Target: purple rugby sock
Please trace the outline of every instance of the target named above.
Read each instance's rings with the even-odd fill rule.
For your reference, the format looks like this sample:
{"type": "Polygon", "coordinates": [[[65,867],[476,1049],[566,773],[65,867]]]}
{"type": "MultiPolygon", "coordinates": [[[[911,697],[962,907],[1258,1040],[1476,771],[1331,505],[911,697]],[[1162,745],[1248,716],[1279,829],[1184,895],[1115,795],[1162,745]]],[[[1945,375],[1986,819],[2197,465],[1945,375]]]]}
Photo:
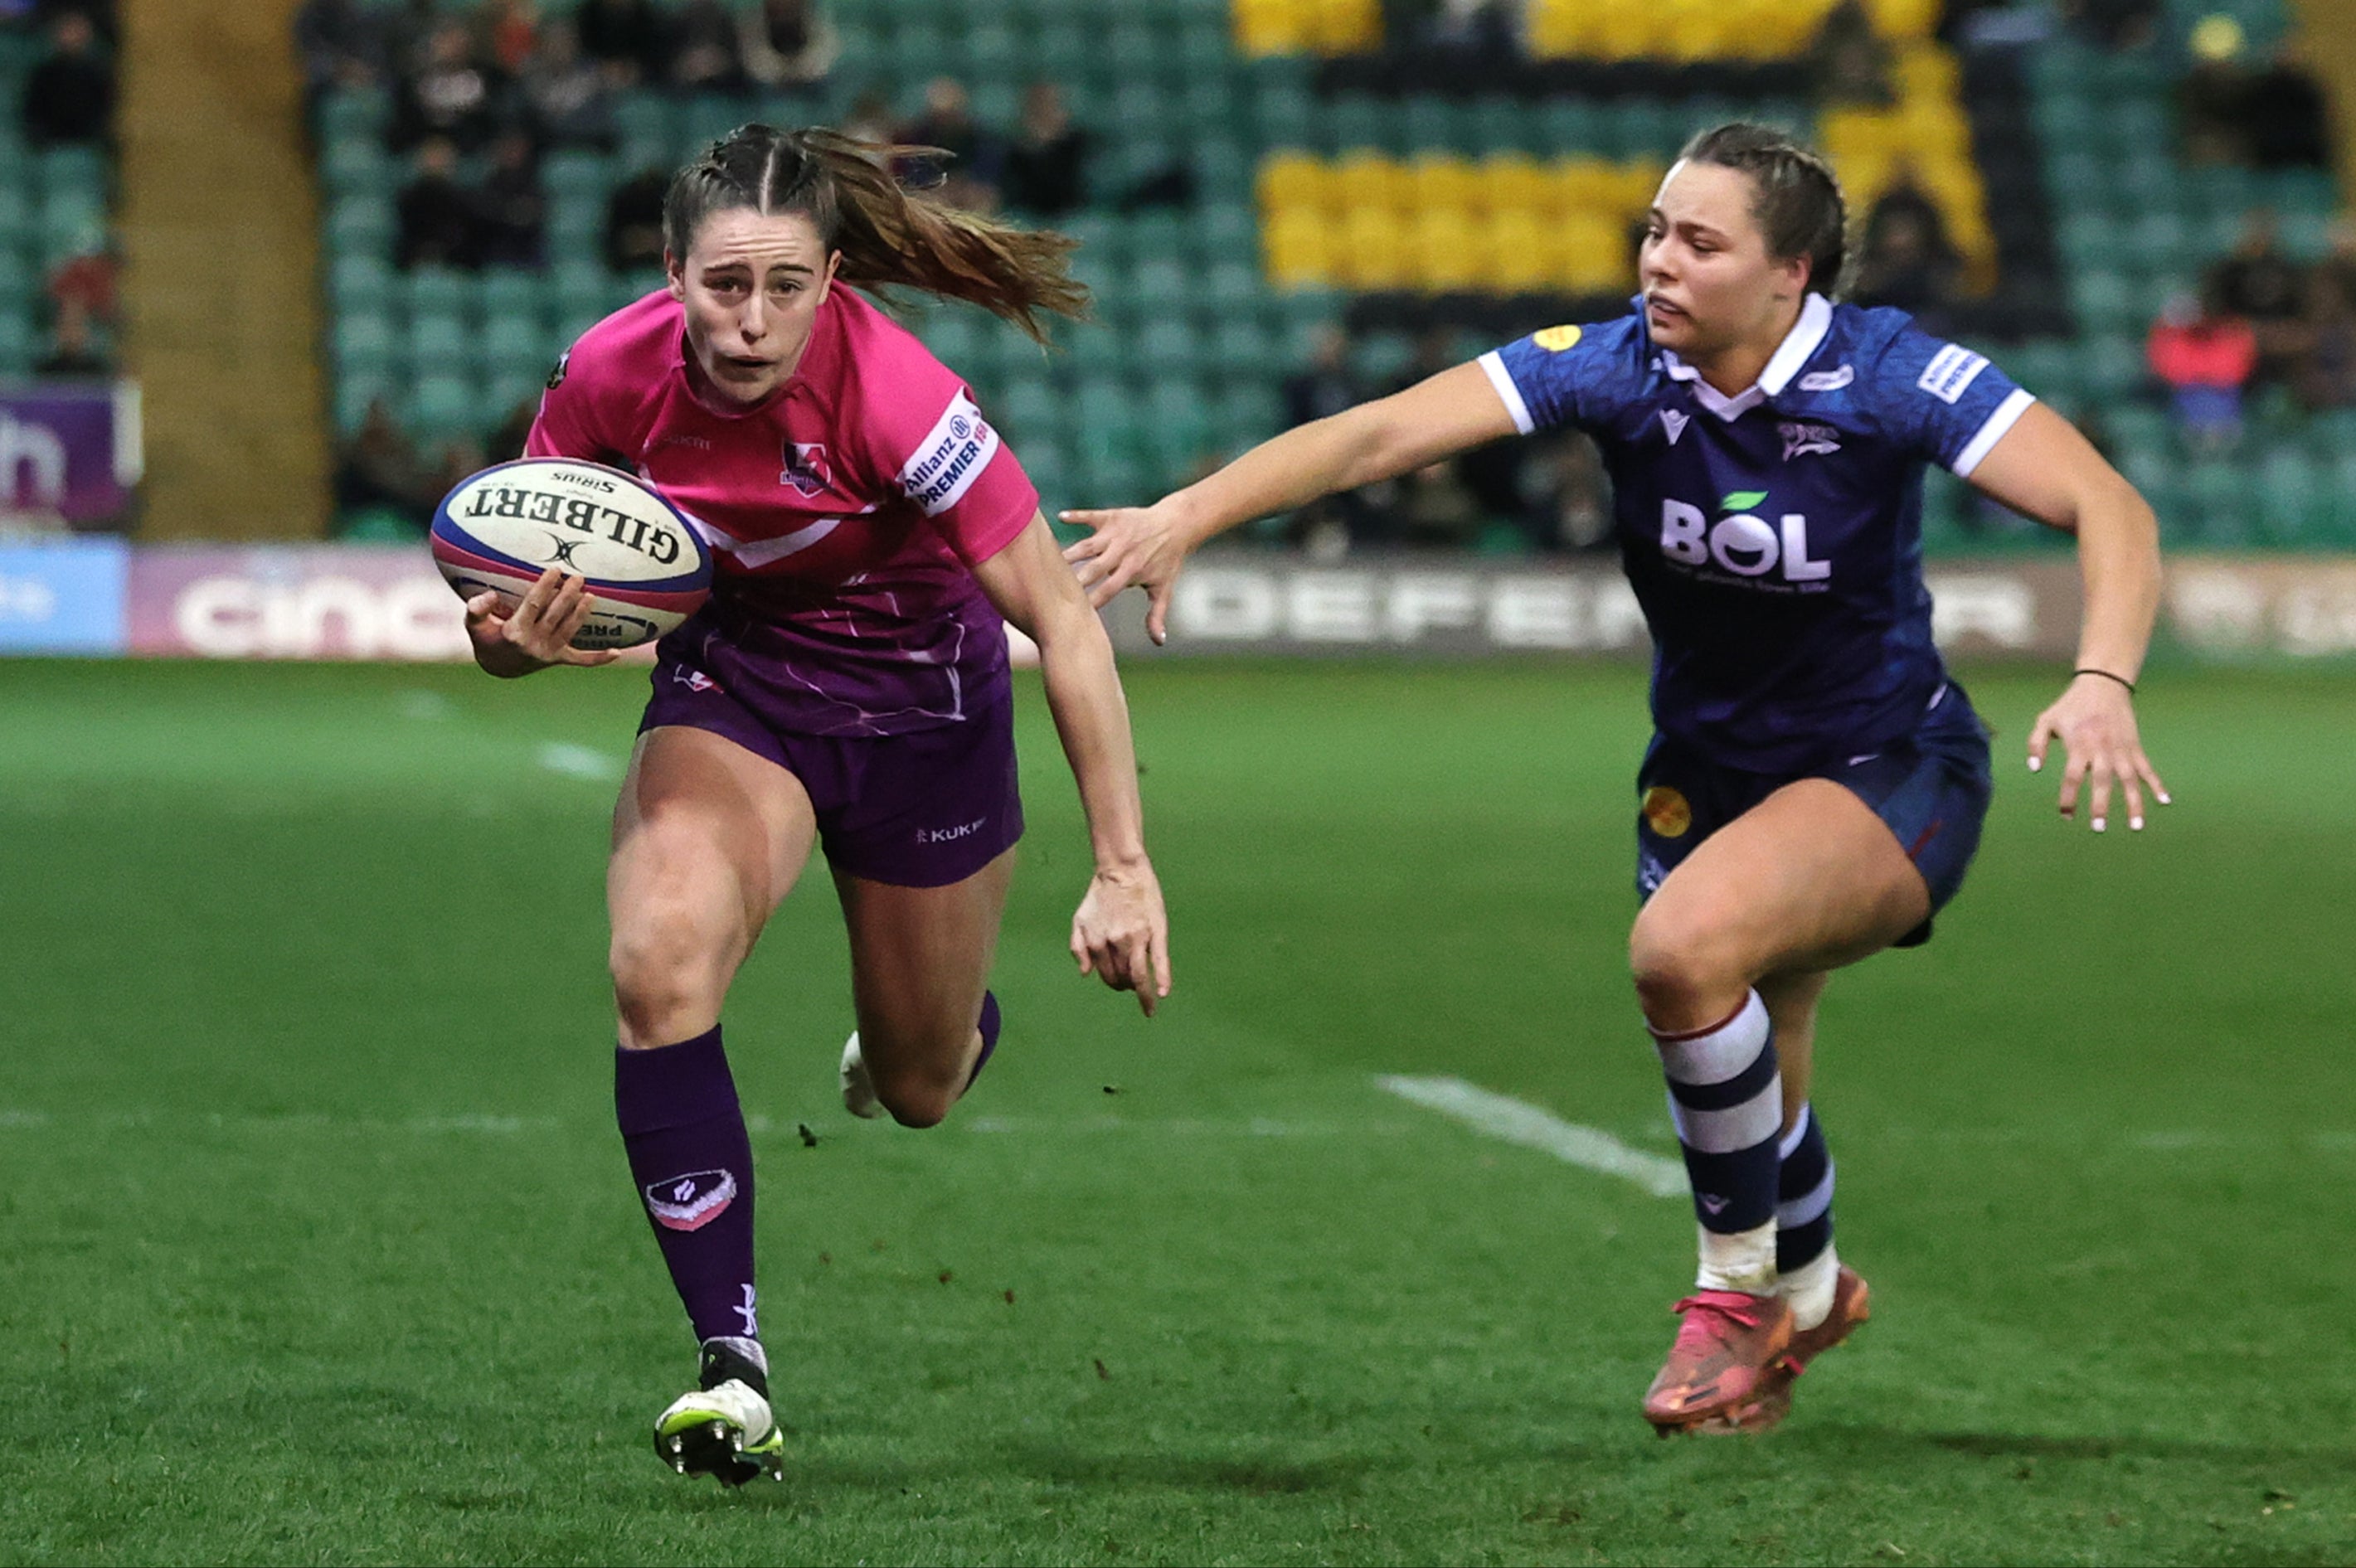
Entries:
{"type": "Polygon", "coordinates": [[[616,1108],[631,1169],[670,1275],[700,1341],[719,1338],[756,1339],[753,1236],[754,1176],[749,1140],[717,1026],[702,1035],[671,1045],[645,1051],[616,1050],[616,1108]]]}
{"type": "Polygon", "coordinates": [[[969,1090],[992,1055],[1001,1032],[1001,1019],[1000,1006],[993,993],[986,988],[977,1026],[982,1038],[981,1048],[969,1074],[966,1088],[969,1090]]]}

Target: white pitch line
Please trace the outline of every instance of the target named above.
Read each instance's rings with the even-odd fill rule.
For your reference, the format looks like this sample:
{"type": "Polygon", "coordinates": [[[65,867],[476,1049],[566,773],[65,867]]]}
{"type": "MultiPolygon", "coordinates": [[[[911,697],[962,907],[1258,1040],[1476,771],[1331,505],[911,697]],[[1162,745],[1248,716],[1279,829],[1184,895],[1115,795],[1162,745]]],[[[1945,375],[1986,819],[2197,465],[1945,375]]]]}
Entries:
{"type": "Polygon", "coordinates": [[[1569,1164],[1631,1181],[1658,1198],[1684,1196],[1688,1190],[1687,1177],[1680,1162],[1630,1147],[1602,1130],[1563,1121],[1544,1109],[1451,1076],[1418,1077],[1391,1075],[1377,1078],[1378,1085],[1388,1093],[1454,1119],[1489,1136],[1549,1154],[1569,1164]]]}
{"type": "Polygon", "coordinates": [[[537,762],[541,768],[567,776],[596,782],[619,779],[626,769],[622,762],[605,753],[573,742],[546,742],[537,750],[537,762]]]}

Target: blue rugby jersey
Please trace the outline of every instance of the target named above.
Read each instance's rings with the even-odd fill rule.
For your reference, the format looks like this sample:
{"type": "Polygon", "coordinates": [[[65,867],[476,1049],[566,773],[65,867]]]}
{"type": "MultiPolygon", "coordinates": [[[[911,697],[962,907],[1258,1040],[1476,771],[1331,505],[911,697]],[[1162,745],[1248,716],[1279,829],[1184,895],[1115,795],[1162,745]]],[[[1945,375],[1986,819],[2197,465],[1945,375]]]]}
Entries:
{"type": "Polygon", "coordinates": [[[1549,327],[1480,358],[1520,431],[1574,425],[1598,440],[1612,482],[1622,559],[1655,644],[1652,705],[1656,727],[1728,765],[1767,773],[1806,767],[1835,752],[1865,751],[1912,730],[1946,677],[1931,635],[1931,600],[1921,575],[1920,521],[1922,467],[1933,461],[1967,477],[2034,400],[1980,355],[1924,335],[1902,311],[1837,305],[1811,293],[1797,323],[1753,387],[1730,400],[1669,351],[1653,347],[1641,312],[1599,325],[1549,327]]]}

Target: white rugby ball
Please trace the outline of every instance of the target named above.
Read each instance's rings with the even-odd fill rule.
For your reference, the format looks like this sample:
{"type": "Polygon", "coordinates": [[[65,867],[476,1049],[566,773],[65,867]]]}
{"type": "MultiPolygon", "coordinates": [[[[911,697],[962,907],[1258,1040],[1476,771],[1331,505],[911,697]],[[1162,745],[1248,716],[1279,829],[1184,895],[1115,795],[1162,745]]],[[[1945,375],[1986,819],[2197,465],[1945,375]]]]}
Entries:
{"type": "Polygon", "coordinates": [[[711,553],[689,519],[651,486],[626,472],[585,461],[528,458],[489,467],[455,485],[437,508],[430,534],[434,558],[443,574],[463,599],[495,590],[510,608],[550,566],[584,577],[593,607],[572,645],[584,649],[619,649],[653,641],[685,620],[708,599],[714,571],[711,553]]]}

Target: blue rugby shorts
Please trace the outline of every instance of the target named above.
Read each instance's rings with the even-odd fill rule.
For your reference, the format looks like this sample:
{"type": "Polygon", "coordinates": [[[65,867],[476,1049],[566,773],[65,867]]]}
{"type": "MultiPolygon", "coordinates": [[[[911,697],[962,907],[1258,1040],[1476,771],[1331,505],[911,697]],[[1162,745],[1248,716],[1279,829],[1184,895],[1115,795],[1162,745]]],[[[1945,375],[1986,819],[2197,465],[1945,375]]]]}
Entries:
{"type": "MultiPolygon", "coordinates": [[[[1638,773],[1637,888],[1642,901],[1701,842],[1786,784],[1808,777],[1827,778],[1851,790],[1882,818],[1925,880],[1934,916],[1958,891],[1978,845],[1992,794],[1988,736],[1962,688],[1951,680],[1933,701],[1914,732],[1857,755],[1830,757],[1824,766],[1785,773],[1763,773],[1729,767],[1665,735],[1655,735],[1638,773]]],[[[1933,933],[1928,918],[1895,945],[1918,946],[1933,933]]]]}

